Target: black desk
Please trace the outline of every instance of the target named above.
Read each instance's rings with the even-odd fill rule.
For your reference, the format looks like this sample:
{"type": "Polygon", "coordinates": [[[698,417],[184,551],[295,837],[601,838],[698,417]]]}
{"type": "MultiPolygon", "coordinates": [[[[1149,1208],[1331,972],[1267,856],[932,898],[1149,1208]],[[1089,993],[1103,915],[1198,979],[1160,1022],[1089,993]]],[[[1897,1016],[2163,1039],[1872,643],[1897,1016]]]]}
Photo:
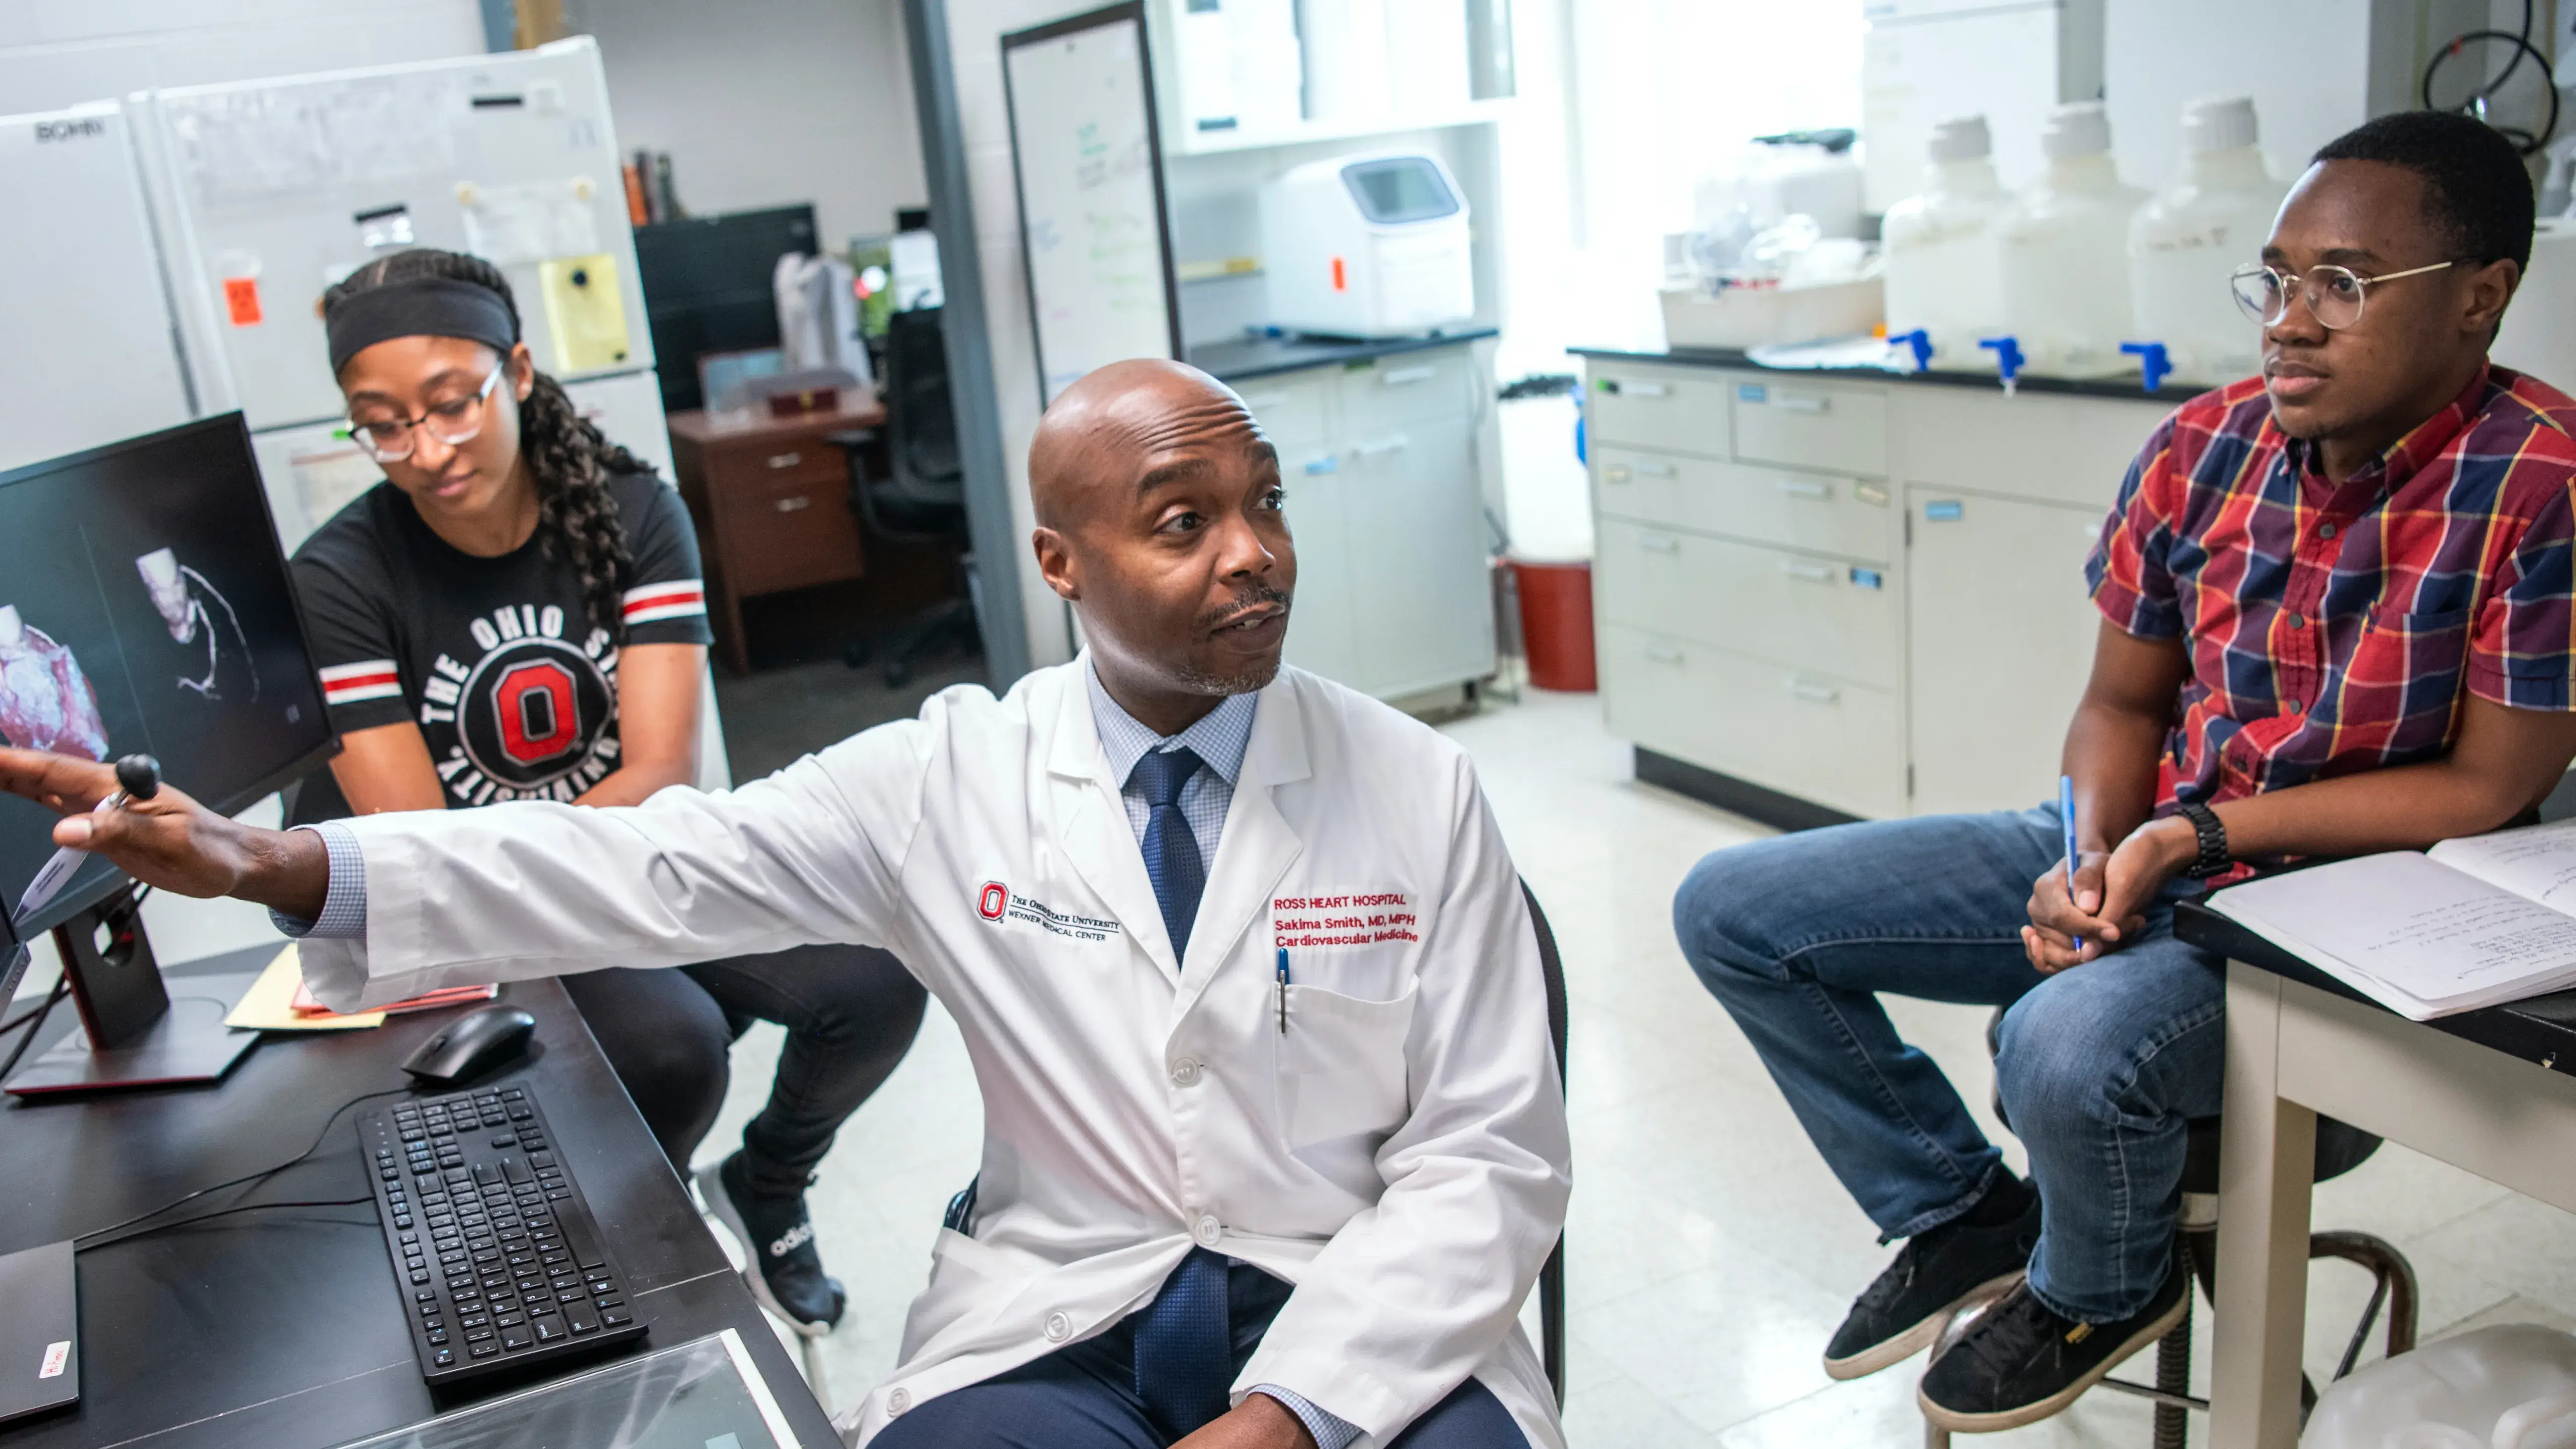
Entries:
{"type": "MultiPolygon", "coordinates": [[[[74,1412],[0,1429],[5,1449],[134,1444],[319,1449],[417,1422],[518,1382],[441,1402],[420,1381],[404,1311],[372,1205],[241,1213],[80,1254],[82,1401],[74,1412]]],[[[0,1254],[106,1227],[195,1188],[284,1161],[307,1147],[334,1106],[360,1094],[406,1083],[397,1063],[456,1011],[397,1016],[375,1031],[271,1036],[219,1086],[0,1108],[0,1254]]],[[[530,1086],[651,1327],[645,1348],[673,1345],[730,1327],[737,1330],[801,1441],[812,1449],[837,1449],[840,1440],[690,1202],[559,983],[546,981],[505,986],[501,998],[537,1016],[536,1050],[482,1083],[530,1086]]],[[[173,1219],[246,1201],[359,1198],[368,1195],[350,1122],[389,1096],[344,1112],[315,1158],[259,1184],[209,1195],[169,1214],[173,1219]]],[[[263,946],[174,969],[171,994],[184,995],[187,975],[258,969],[274,951],[263,946]]],[[[61,1005],[47,1036],[73,1030],[74,1012],[61,1005]]]]}

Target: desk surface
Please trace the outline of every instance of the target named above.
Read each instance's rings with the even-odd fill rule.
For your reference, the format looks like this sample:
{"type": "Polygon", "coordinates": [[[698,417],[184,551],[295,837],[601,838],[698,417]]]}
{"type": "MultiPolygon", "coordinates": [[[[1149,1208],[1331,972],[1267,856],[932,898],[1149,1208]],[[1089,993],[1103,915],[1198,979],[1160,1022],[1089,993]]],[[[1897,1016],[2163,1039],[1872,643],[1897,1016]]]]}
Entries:
{"type": "MultiPolygon", "coordinates": [[[[2576,1075],[2576,989],[2486,1009],[2436,1018],[2421,1024],[2561,1073],[2576,1075]]],[[[2385,1011],[2385,1007],[2200,902],[2184,902],[2176,908],[2174,924],[2178,938],[2237,961],[2385,1011]]]]}
{"type": "Polygon", "coordinates": [[[886,422],[890,413],[872,389],[863,386],[843,391],[841,407],[831,411],[798,414],[783,418],[771,416],[765,407],[719,412],[695,409],[671,413],[665,421],[672,437],[702,446],[725,444],[756,444],[809,434],[818,430],[874,428],[886,422]]]}
{"type": "MultiPolygon", "coordinates": [[[[518,1383],[435,1399],[421,1379],[372,1205],[247,1212],[108,1245],[79,1255],[83,1400],[73,1412],[0,1429],[4,1449],[133,1444],[318,1449],[414,1423],[518,1383]]],[[[397,1063],[456,1012],[397,1016],[375,1031],[269,1037],[219,1086],[0,1107],[0,1254],[102,1228],[196,1188],[290,1159],[309,1145],[334,1107],[357,1095],[406,1084],[397,1063]]],[[[691,1204],[559,983],[544,981],[505,986],[502,999],[538,1017],[535,1052],[475,1085],[520,1084],[533,1090],[651,1328],[646,1347],[666,1347],[730,1327],[738,1330],[804,1445],[837,1449],[837,1436],[691,1204]]],[[[315,1157],[260,1184],[209,1195],[167,1215],[176,1218],[244,1202],[366,1197],[351,1121],[389,1096],[343,1112],[315,1157]]],[[[257,968],[273,950],[259,947],[174,969],[171,994],[186,995],[188,975],[257,968]]],[[[75,1013],[58,1006],[49,1037],[69,1031],[75,1013]]]]}

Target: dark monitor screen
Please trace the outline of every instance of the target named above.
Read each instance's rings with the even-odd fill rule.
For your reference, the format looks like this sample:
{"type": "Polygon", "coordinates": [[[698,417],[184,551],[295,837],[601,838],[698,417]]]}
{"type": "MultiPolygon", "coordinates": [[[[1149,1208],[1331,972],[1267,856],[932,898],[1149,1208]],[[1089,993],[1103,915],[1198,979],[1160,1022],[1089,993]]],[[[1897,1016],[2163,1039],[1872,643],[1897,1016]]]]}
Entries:
{"type": "Polygon", "coordinates": [[[815,214],[810,203],[647,225],[633,232],[639,270],[666,413],[705,406],[697,363],[704,355],[777,347],[780,339],[773,279],[779,257],[792,253],[812,255],[818,250],[815,214]]]}
{"type": "MultiPolygon", "coordinates": [[[[165,780],[221,813],[236,813],[328,758],[332,738],[246,427],[236,412],[0,474],[0,737],[9,744],[101,761],[143,752],[159,759],[165,780]]],[[[54,854],[49,810],[0,794],[0,903],[27,937],[109,894],[123,878],[102,859],[90,858],[42,905],[22,913],[25,892],[54,854]]]]}

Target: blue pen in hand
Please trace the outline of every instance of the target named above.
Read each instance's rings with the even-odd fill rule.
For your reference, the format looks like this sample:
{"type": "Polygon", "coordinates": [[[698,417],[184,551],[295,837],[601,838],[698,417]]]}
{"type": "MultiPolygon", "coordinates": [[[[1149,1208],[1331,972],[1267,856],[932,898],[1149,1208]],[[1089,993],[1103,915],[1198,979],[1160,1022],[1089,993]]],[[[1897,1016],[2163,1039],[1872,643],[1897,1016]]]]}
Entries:
{"type": "MultiPolygon", "coordinates": [[[[2070,905],[2081,909],[2076,900],[2076,879],[2078,852],[2076,817],[2072,777],[2061,773],[2059,788],[2059,803],[2063,832],[2065,856],[2064,870],[2070,905]]],[[[2084,939],[2079,935],[2073,938],[2075,947],[2079,955],[2084,948],[2084,939]]]]}
{"type": "Polygon", "coordinates": [[[1290,984],[1289,954],[1286,946],[1277,947],[1276,968],[1278,987],[1278,1032],[1284,1036],[1287,1030],[1288,1014],[1286,992],[1290,984]]]}

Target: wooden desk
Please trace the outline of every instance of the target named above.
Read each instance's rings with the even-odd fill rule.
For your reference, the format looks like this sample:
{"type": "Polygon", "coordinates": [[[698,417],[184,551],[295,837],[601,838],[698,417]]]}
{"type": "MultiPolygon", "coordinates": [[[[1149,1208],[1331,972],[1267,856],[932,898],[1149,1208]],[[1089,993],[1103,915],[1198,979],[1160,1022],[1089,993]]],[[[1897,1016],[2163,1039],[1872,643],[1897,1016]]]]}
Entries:
{"type": "Polygon", "coordinates": [[[825,438],[834,432],[882,426],[888,413],[869,391],[858,390],[836,411],[778,420],[760,413],[677,412],[667,420],[678,484],[699,533],[718,654],[736,675],[750,669],[739,601],[748,597],[859,578],[865,569],[859,522],[847,504],[849,477],[845,455],[825,438]]]}
{"type": "Polygon", "coordinates": [[[2316,1117],[2328,1115],[2569,1211],[2576,1211],[2576,1074],[2576,991],[2418,1023],[2401,1017],[2207,908],[2187,903],[2175,914],[2176,935],[2228,958],[2226,1046],[2210,1441],[2214,1449],[2291,1449],[2297,1440],[2316,1117]]]}

